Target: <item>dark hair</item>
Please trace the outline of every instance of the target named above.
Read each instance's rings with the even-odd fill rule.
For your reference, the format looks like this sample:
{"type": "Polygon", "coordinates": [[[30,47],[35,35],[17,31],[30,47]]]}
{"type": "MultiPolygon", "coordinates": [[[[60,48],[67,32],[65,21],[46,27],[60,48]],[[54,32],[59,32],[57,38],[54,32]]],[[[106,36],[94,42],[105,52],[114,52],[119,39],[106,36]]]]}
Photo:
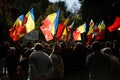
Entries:
{"type": "Polygon", "coordinates": [[[29,55],[33,52],[31,49],[28,49],[24,52],[23,57],[27,57],[28,59],[29,55]]]}
{"type": "Polygon", "coordinates": [[[35,43],[34,48],[37,52],[37,50],[42,50],[43,49],[43,45],[40,43],[35,43]]]}
{"type": "Polygon", "coordinates": [[[111,41],[107,41],[106,43],[105,41],[105,47],[110,47],[111,49],[113,45],[111,41]]]}
{"type": "Polygon", "coordinates": [[[93,51],[97,51],[101,49],[101,46],[99,42],[98,41],[94,41],[91,46],[91,47],[93,51]]]}

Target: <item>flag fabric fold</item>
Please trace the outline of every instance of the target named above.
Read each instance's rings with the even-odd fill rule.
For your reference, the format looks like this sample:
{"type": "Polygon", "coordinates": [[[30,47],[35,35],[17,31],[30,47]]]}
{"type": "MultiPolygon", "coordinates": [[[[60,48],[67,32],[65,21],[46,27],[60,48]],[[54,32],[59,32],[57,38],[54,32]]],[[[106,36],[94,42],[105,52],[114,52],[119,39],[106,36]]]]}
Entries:
{"type": "Polygon", "coordinates": [[[67,36],[68,40],[71,40],[73,38],[72,34],[74,29],[76,25],[75,24],[75,20],[74,20],[71,25],[67,27],[67,34],[68,32],[67,36]]]}
{"type": "Polygon", "coordinates": [[[92,35],[92,39],[96,39],[96,36],[98,36],[99,30],[98,25],[100,25],[96,23],[94,26],[93,34],[92,35]]]}
{"type": "Polygon", "coordinates": [[[30,32],[35,29],[35,25],[34,12],[34,8],[32,8],[25,16],[23,15],[19,16],[14,23],[12,28],[10,30],[9,28],[10,36],[13,40],[15,42],[25,35],[25,34],[30,32]]]}
{"type": "Polygon", "coordinates": [[[120,26],[120,17],[117,16],[115,19],[113,24],[107,27],[107,29],[110,31],[108,32],[113,32],[117,30],[120,26]]]}
{"type": "Polygon", "coordinates": [[[48,41],[49,41],[53,39],[57,29],[59,20],[60,12],[60,10],[59,10],[55,13],[50,14],[44,19],[46,20],[42,21],[42,25],[43,24],[40,28],[40,29],[44,35],[47,42],[48,41]]]}
{"type": "Polygon", "coordinates": [[[59,24],[58,27],[57,31],[56,36],[55,36],[57,41],[59,41],[62,34],[65,26],[63,22],[59,24]]]}
{"type": "Polygon", "coordinates": [[[106,26],[103,20],[98,26],[99,31],[98,32],[96,38],[96,40],[103,40],[105,36],[106,28],[106,26]]]}
{"type": "Polygon", "coordinates": [[[21,29],[25,26],[22,26],[23,18],[24,20],[24,15],[20,15],[15,21],[12,27],[12,28],[9,29],[10,34],[9,32],[10,37],[14,42],[18,41],[22,36],[23,38],[24,33],[21,29]],[[23,32],[23,33],[22,34],[22,32],[23,32]]]}
{"type": "Polygon", "coordinates": [[[24,18],[23,24],[26,30],[26,33],[28,33],[35,29],[35,21],[34,12],[34,8],[33,8],[29,11],[28,11],[24,18]]]}
{"type": "Polygon", "coordinates": [[[67,33],[67,27],[70,20],[71,20],[72,14],[68,16],[65,20],[65,21],[59,24],[56,35],[56,40],[59,41],[61,39],[65,40],[63,39],[66,37],[67,33]]]}
{"type": "Polygon", "coordinates": [[[82,40],[81,35],[82,33],[86,32],[86,23],[85,23],[80,26],[74,31],[73,32],[73,41],[81,41],[82,40]]]}
{"type": "Polygon", "coordinates": [[[91,43],[94,32],[94,22],[91,18],[91,20],[89,24],[89,29],[87,33],[87,40],[86,44],[90,44],[91,43]]]}
{"type": "Polygon", "coordinates": [[[50,23],[49,19],[46,18],[43,22],[42,20],[42,24],[43,24],[40,28],[45,37],[46,41],[49,41],[53,39],[53,37],[51,33],[51,21],[50,23]]]}
{"type": "Polygon", "coordinates": [[[53,28],[52,31],[53,29],[52,34],[55,35],[56,34],[59,22],[60,14],[60,8],[56,13],[57,15],[54,22],[54,27],[51,28],[53,28]]]}

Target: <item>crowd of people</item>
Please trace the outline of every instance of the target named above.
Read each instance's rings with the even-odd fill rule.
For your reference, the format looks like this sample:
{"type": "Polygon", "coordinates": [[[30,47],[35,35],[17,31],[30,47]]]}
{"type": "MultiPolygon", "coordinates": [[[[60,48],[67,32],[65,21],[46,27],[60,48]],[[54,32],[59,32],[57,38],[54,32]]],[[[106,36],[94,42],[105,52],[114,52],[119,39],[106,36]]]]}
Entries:
{"type": "Polygon", "coordinates": [[[85,43],[81,42],[56,42],[52,43],[40,42],[28,42],[20,43],[14,46],[8,42],[6,42],[0,43],[0,80],[5,80],[4,78],[8,78],[6,80],[120,80],[120,75],[119,77],[120,71],[120,46],[116,40],[112,41],[93,41],[91,44],[87,45],[85,43]]]}

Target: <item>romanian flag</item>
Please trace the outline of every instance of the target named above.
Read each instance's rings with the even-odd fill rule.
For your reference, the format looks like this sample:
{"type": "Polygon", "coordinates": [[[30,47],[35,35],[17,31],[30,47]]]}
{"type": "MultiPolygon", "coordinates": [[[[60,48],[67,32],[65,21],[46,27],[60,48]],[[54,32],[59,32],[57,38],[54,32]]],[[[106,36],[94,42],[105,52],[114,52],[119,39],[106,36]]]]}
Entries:
{"type": "Polygon", "coordinates": [[[64,22],[65,27],[64,28],[62,35],[63,39],[67,39],[67,33],[68,35],[67,31],[67,28],[72,16],[72,14],[68,16],[64,22]]]}
{"type": "Polygon", "coordinates": [[[67,27],[68,39],[69,40],[71,40],[73,31],[75,27],[75,21],[73,21],[71,25],[67,27]]]}
{"type": "Polygon", "coordinates": [[[52,28],[52,35],[54,36],[56,34],[59,22],[60,12],[60,11],[59,9],[56,13],[56,17],[54,21],[54,24],[52,28]]]}
{"type": "Polygon", "coordinates": [[[61,36],[65,26],[63,22],[59,24],[58,27],[56,35],[56,39],[58,42],[61,36]]]}
{"type": "Polygon", "coordinates": [[[82,40],[81,35],[82,33],[86,32],[86,23],[85,23],[80,26],[74,31],[73,32],[73,41],[81,41],[82,40]]]}
{"type": "Polygon", "coordinates": [[[87,38],[88,42],[87,40],[86,44],[91,44],[89,43],[93,40],[92,39],[94,32],[94,22],[91,18],[91,20],[89,24],[89,31],[87,33],[87,38]]]}
{"type": "Polygon", "coordinates": [[[94,29],[93,32],[94,32],[92,36],[92,38],[96,38],[97,34],[98,36],[99,30],[98,25],[100,25],[96,23],[96,25],[94,25],[94,29]]]}
{"type": "Polygon", "coordinates": [[[106,28],[110,31],[108,32],[113,32],[117,30],[120,26],[120,17],[117,16],[114,21],[114,23],[110,26],[109,26],[106,28]]]}
{"type": "Polygon", "coordinates": [[[47,16],[43,22],[42,20],[42,24],[43,24],[40,28],[45,37],[46,41],[48,41],[52,40],[54,35],[55,35],[58,25],[60,13],[60,10],[59,10],[55,13],[53,13],[47,16]]]}
{"type": "Polygon", "coordinates": [[[67,34],[68,34],[67,30],[67,26],[65,26],[62,34],[60,38],[61,40],[66,41],[67,41],[67,34]]]}
{"type": "Polygon", "coordinates": [[[26,30],[26,33],[28,33],[35,29],[35,21],[34,12],[34,8],[33,8],[25,15],[24,19],[23,24],[26,30]]]}
{"type": "Polygon", "coordinates": [[[53,39],[53,37],[51,33],[51,24],[49,20],[49,19],[46,18],[43,22],[42,20],[42,24],[43,24],[40,28],[45,37],[46,41],[49,41],[53,39]]]}
{"type": "Polygon", "coordinates": [[[99,31],[96,37],[96,40],[103,40],[105,36],[106,28],[106,26],[103,20],[98,26],[99,31]]]}
{"type": "Polygon", "coordinates": [[[99,28],[98,25],[100,25],[96,23],[96,25],[94,27],[94,32],[98,33],[99,32],[99,28]]]}
{"type": "Polygon", "coordinates": [[[24,34],[24,31],[23,34],[21,29],[23,28],[22,24],[24,17],[24,15],[20,15],[16,20],[13,25],[12,28],[9,29],[10,34],[10,38],[15,42],[21,38],[24,34]]]}
{"type": "Polygon", "coordinates": [[[68,35],[67,34],[67,26],[72,16],[73,15],[69,15],[65,20],[64,22],[60,23],[57,30],[56,37],[56,38],[58,42],[61,38],[61,36],[63,40],[64,36],[68,35]]]}

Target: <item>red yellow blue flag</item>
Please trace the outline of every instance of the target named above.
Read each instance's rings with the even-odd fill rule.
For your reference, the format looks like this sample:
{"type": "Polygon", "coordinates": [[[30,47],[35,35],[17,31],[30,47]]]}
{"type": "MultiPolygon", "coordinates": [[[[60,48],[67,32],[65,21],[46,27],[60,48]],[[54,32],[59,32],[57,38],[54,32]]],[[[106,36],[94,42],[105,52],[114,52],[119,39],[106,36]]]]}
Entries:
{"type": "Polygon", "coordinates": [[[29,11],[28,11],[24,18],[23,24],[26,30],[26,33],[28,33],[35,29],[35,21],[34,12],[34,8],[33,8],[29,11]]]}
{"type": "Polygon", "coordinates": [[[83,24],[76,29],[73,33],[73,41],[81,41],[82,40],[81,35],[82,33],[86,32],[86,23],[83,24]]]}
{"type": "Polygon", "coordinates": [[[40,28],[45,37],[46,41],[48,41],[52,40],[54,36],[56,33],[58,25],[60,13],[60,9],[56,12],[48,15],[43,22],[43,24],[40,28]]]}
{"type": "Polygon", "coordinates": [[[106,26],[103,20],[98,26],[99,31],[96,37],[96,40],[103,40],[105,36],[106,28],[106,26]]]}
{"type": "Polygon", "coordinates": [[[86,44],[90,44],[91,43],[94,32],[94,22],[91,18],[91,20],[89,24],[89,29],[87,33],[87,40],[86,44]]]}
{"type": "Polygon", "coordinates": [[[10,34],[10,38],[15,42],[21,38],[24,34],[22,34],[20,30],[22,26],[23,18],[24,20],[24,15],[20,15],[15,21],[12,27],[12,28],[9,29],[10,34]]]}
{"type": "Polygon", "coordinates": [[[65,20],[65,21],[59,24],[58,27],[56,35],[56,40],[59,41],[59,40],[64,38],[65,35],[65,38],[67,34],[67,30],[66,27],[70,20],[72,15],[69,15],[65,20]],[[62,38],[61,39],[61,37],[62,37],[62,38]]]}

